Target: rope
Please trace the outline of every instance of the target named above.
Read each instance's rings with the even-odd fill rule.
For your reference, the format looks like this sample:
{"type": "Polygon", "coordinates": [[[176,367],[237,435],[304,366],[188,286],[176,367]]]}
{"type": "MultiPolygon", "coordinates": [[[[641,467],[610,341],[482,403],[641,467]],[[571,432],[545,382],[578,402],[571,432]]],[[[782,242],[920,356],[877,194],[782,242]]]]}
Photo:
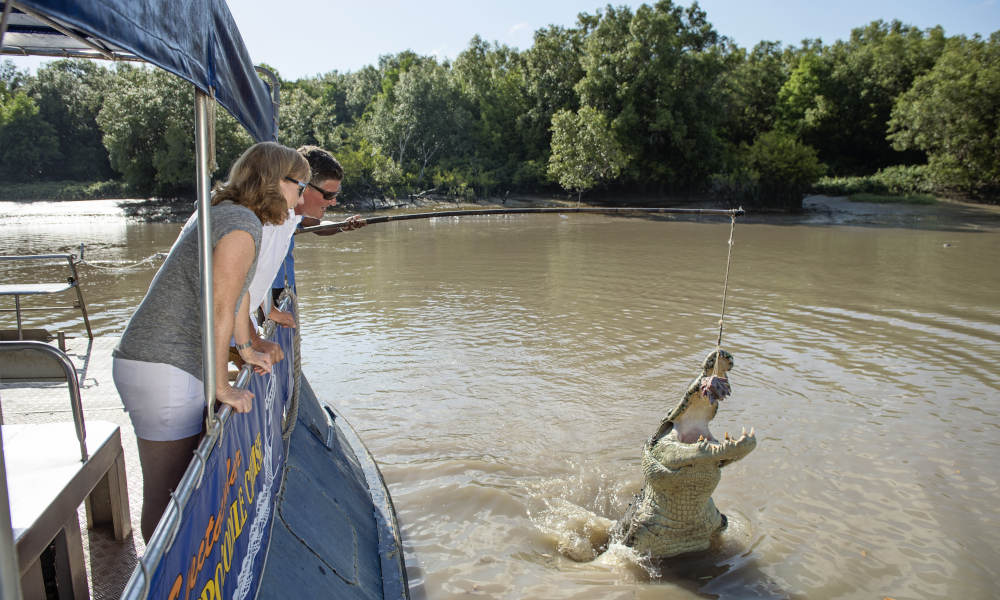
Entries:
{"type": "Polygon", "coordinates": [[[728,253],[724,281],[724,285],[721,312],[719,322],[719,329],[717,341],[717,347],[716,358],[714,368],[714,373],[718,376],[719,366],[721,359],[721,349],[725,314],[727,297],[729,276],[732,259],[732,253],[734,241],[734,234],[736,218],[735,213],[731,217],[731,225],[730,234],[728,242],[728,253]]]}
{"type": "MultiPolygon", "coordinates": [[[[103,271],[117,273],[124,273],[138,270],[157,260],[161,260],[168,255],[164,252],[157,252],[145,258],[133,263],[122,266],[104,266],[90,262],[82,258],[77,261],[77,264],[84,265],[103,271]]],[[[111,263],[116,261],[107,261],[111,263]]]]}
{"type": "Polygon", "coordinates": [[[293,387],[282,428],[282,439],[288,441],[296,424],[299,404],[301,369],[301,345],[299,312],[297,295],[292,292],[290,287],[286,287],[286,293],[293,299],[293,313],[296,318],[296,325],[293,337],[293,387]]]}

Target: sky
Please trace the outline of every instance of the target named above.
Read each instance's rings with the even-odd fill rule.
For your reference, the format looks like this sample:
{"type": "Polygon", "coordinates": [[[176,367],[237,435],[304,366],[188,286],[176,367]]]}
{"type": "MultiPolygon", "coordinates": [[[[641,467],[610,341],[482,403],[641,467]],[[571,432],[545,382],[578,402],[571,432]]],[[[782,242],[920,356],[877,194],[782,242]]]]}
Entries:
{"type": "MultiPolygon", "coordinates": [[[[282,78],[290,80],[334,71],[349,72],[377,63],[379,56],[411,49],[418,54],[454,59],[474,35],[523,50],[531,47],[534,31],[551,25],[574,26],[579,12],[594,13],[610,3],[597,0],[439,0],[407,1],[371,0],[361,3],[330,0],[286,0],[277,4],[271,0],[227,0],[255,64],[265,63],[277,69],[282,78]]],[[[947,36],[980,34],[985,37],[1000,29],[1000,0],[701,0],[699,4],[716,30],[747,49],[763,39],[797,46],[805,38],[820,38],[826,44],[849,37],[851,30],[877,19],[895,20],[924,29],[941,24],[947,36]]],[[[642,2],[611,2],[615,6],[638,7],[642,2]]],[[[689,6],[688,0],[674,0],[677,5],[689,6]]]]}
{"type": "MultiPolygon", "coordinates": [[[[368,0],[362,3],[333,0],[226,0],[255,64],[265,63],[275,68],[283,79],[290,80],[336,71],[347,73],[378,63],[379,56],[409,50],[421,55],[453,60],[477,33],[485,40],[525,50],[532,46],[534,31],[552,25],[575,26],[578,13],[596,13],[610,3],[597,0],[435,0],[412,1],[368,0]]],[[[851,30],[877,20],[895,20],[924,29],[941,24],[947,36],[980,34],[985,37],[1000,29],[1000,0],[701,0],[699,4],[716,30],[747,49],[762,40],[779,41],[787,45],[799,45],[803,39],[819,38],[826,44],[849,37],[851,30]]],[[[32,70],[44,61],[40,57],[15,58],[17,67],[32,70]]],[[[635,8],[644,2],[611,0],[611,5],[635,8]]],[[[690,0],[674,0],[679,6],[689,6],[690,0]]]]}

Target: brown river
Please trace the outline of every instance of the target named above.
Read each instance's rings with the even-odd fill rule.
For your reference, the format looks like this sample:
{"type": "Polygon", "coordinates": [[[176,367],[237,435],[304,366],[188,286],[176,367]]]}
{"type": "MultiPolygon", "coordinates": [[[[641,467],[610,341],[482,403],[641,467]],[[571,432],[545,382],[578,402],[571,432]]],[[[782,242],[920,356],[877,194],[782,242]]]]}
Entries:
{"type": "MultiPolygon", "coordinates": [[[[320,396],[342,409],[377,458],[397,507],[413,598],[595,599],[728,598],[864,599],[995,598],[1000,587],[1000,219],[996,210],[939,212],[910,207],[905,218],[884,216],[890,209],[872,206],[866,216],[821,202],[802,218],[737,220],[726,302],[723,346],[735,355],[731,394],[711,426],[716,436],[755,426],[759,445],[746,459],[725,468],[713,500],[730,522],[719,543],[705,554],[649,566],[618,545],[595,555],[642,480],[639,460],[643,443],[679,399],[717,339],[730,230],[729,219],[558,215],[488,216],[393,222],[331,237],[298,236],[296,245],[305,373],[320,396]]],[[[74,203],[0,203],[0,254],[86,251],[80,274],[96,334],[119,334],[181,226],[132,222],[113,201],[74,203]]],[[[78,312],[55,315],[75,329],[78,312]]]]}

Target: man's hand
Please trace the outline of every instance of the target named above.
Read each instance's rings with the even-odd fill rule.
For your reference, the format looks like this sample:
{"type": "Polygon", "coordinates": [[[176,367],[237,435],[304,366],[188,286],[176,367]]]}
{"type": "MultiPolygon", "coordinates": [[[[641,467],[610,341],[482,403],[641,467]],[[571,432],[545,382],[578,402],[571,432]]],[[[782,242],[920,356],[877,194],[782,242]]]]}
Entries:
{"type": "Polygon", "coordinates": [[[296,324],[294,317],[290,312],[281,311],[273,307],[267,317],[278,325],[291,328],[295,328],[296,324]]]}
{"type": "MultiPolygon", "coordinates": [[[[317,235],[324,236],[330,236],[345,231],[349,231],[363,227],[367,225],[367,221],[359,215],[353,215],[339,223],[337,227],[324,227],[312,232],[317,235]]],[[[316,223],[322,225],[333,225],[333,223],[327,222],[316,223]]],[[[303,220],[303,227],[311,226],[303,220]]]]}
{"type": "Polygon", "coordinates": [[[282,350],[279,344],[262,339],[254,342],[253,347],[257,352],[267,355],[269,357],[271,365],[278,363],[283,359],[284,355],[282,350]]]}
{"type": "MultiPolygon", "coordinates": [[[[267,353],[256,350],[253,346],[239,352],[241,358],[248,364],[253,365],[254,373],[261,374],[270,374],[273,361],[271,356],[267,353]]],[[[263,340],[258,343],[270,343],[263,340]]]]}
{"type": "Polygon", "coordinates": [[[356,214],[357,215],[353,215],[345,220],[343,230],[348,231],[363,227],[368,223],[361,216],[356,214]]]}

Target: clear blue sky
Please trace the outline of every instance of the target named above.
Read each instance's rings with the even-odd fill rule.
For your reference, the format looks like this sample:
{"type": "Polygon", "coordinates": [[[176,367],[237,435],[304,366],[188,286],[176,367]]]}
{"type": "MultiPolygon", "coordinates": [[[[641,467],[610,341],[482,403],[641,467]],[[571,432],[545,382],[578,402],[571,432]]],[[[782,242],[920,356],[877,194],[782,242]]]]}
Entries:
{"type": "MultiPolygon", "coordinates": [[[[531,47],[533,31],[551,24],[573,26],[580,12],[594,13],[609,3],[595,0],[425,0],[421,2],[381,0],[353,3],[330,0],[287,0],[280,2],[257,0],[227,0],[255,63],[265,62],[276,68],[285,80],[333,71],[348,72],[377,63],[379,56],[409,49],[419,54],[453,58],[465,48],[474,35],[524,50],[531,47]]],[[[716,30],[745,48],[765,39],[798,46],[803,38],[821,38],[825,44],[849,37],[851,30],[877,19],[896,20],[924,29],[940,24],[948,35],[990,34],[1000,28],[1000,0],[702,0],[699,4],[716,30]]],[[[643,2],[609,2],[634,8],[643,2]]],[[[677,4],[687,6],[690,2],[678,0],[677,4]]]]}
{"type": "MultiPolygon", "coordinates": [[[[596,0],[438,0],[411,1],[375,0],[351,3],[338,0],[227,0],[255,63],[266,63],[276,68],[284,79],[294,79],[333,71],[347,72],[377,64],[379,56],[409,49],[417,53],[452,59],[465,48],[474,35],[524,50],[532,45],[534,31],[552,24],[573,27],[580,12],[594,13],[609,3],[596,0]]],[[[799,45],[804,38],[821,38],[825,44],[849,37],[851,30],[877,19],[900,21],[924,29],[940,24],[948,35],[987,35],[1000,29],[1000,0],[703,0],[699,2],[716,30],[746,48],[762,40],[780,41],[787,45],[799,45]]],[[[38,57],[14,59],[18,67],[33,69],[43,60],[38,57]]],[[[611,5],[637,7],[643,2],[612,0],[611,5]]],[[[687,0],[675,0],[678,5],[690,5],[687,0]]]]}

